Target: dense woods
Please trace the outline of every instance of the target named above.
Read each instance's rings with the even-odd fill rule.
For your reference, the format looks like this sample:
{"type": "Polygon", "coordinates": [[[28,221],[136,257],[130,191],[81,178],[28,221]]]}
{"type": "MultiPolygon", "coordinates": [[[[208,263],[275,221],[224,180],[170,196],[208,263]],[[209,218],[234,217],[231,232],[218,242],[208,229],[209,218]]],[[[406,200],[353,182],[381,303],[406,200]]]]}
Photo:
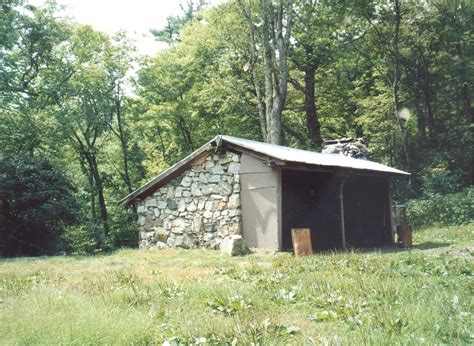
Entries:
{"type": "MultiPolygon", "coordinates": [[[[473,104],[472,97],[474,4],[470,1],[403,1],[232,0],[210,8],[202,1],[187,2],[180,16],[168,18],[166,28],[149,28],[158,40],[169,45],[155,56],[140,57],[124,31],[110,36],[62,16],[60,8],[53,3],[37,8],[21,0],[0,0],[0,255],[34,255],[67,252],[92,252],[137,245],[134,210],[121,207],[117,201],[167,167],[188,154],[217,134],[226,134],[318,151],[324,140],[342,137],[362,137],[367,141],[370,159],[412,172],[411,179],[396,182],[396,200],[400,203],[414,201],[418,215],[422,215],[426,204],[449,195],[449,205],[472,207],[473,161],[473,104]]],[[[472,214],[463,214],[463,222],[472,218],[472,214]]]]}

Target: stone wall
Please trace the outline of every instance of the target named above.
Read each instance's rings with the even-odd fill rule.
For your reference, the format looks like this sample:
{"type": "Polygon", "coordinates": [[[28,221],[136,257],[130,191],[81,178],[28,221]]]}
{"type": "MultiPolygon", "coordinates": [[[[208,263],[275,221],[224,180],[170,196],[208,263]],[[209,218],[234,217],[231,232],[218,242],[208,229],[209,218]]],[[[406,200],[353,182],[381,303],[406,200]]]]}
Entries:
{"type": "Polygon", "coordinates": [[[240,181],[240,155],[229,151],[222,154],[211,154],[194,163],[192,167],[181,175],[162,187],[153,194],[137,204],[139,217],[138,224],[140,235],[139,244],[141,248],[164,248],[173,247],[192,248],[196,247],[217,248],[224,237],[230,234],[241,234],[240,181]]]}

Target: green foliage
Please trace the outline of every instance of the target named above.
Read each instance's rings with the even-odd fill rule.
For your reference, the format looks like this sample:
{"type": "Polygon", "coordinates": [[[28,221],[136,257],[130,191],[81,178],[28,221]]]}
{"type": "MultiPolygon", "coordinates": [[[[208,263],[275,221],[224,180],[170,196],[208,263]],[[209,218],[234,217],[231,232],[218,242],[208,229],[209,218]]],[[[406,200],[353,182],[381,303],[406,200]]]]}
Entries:
{"type": "Polygon", "coordinates": [[[407,222],[415,227],[426,226],[436,223],[440,223],[446,225],[457,225],[466,224],[474,220],[474,188],[467,188],[461,192],[443,195],[441,194],[432,194],[423,199],[416,200],[412,200],[407,203],[407,222]]]}
{"type": "Polygon", "coordinates": [[[43,158],[17,157],[3,159],[0,164],[0,255],[5,256],[40,255],[53,254],[61,249],[61,236],[67,226],[78,223],[80,207],[77,200],[74,196],[74,186],[70,180],[59,167],[54,165],[51,161],[43,158]]]}
{"type": "MultiPolygon", "coordinates": [[[[68,252],[88,253],[112,248],[137,245],[133,210],[127,211],[115,203],[140,185],[194,150],[217,134],[228,134],[258,140],[263,138],[259,116],[261,100],[257,100],[247,24],[238,1],[229,1],[207,8],[204,1],[189,1],[182,7],[183,13],[169,18],[166,26],[152,31],[157,39],[169,45],[155,56],[137,59],[133,44],[123,32],[110,36],[61,16],[60,8],[52,2],[33,7],[23,0],[4,0],[0,6],[0,153],[2,157],[28,156],[35,160],[52,156],[71,178],[80,212],[86,216],[87,224],[67,229],[63,239],[68,252]]],[[[283,144],[309,149],[319,148],[320,140],[361,135],[369,145],[370,159],[412,172],[411,180],[399,180],[394,187],[397,203],[423,197],[421,202],[410,202],[414,224],[426,224],[429,220],[454,224],[466,222],[471,216],[461,198],[473,198],[468,192],[449,196],[472,185],[473,120],[472,79],[474,66],[472,37],[474,8],[468,1],[453,2],[397,1],[388,2],[304,1],[293,2],[293,26],[288,54],[289,89],[283,114],[283,144]],[[311,109],[318,116],[320,135],[307,119],[311,109]],[[400,5],[400,15],[397,19],[396,3],[400,5]]],[[[264,79],[262,49],[259,45],[255,71],[258,82],[264,79]]],[[[256,22],[256,37],[261,37],[263,26],[256,22]]],[[[253,2],[253,18],[259,11],[259,2],[253,2]]],[[[263,276],[260,284],[272,286],[263,276]]]]}
{"type": "Polygon", "coordinates": [[[239,296],[232,296],[228,298],[218,297],[208,301],[208,306],[215,312],[223,313],[224,315],[231,316],[239,312],[243,311],[252,307],[251,303],[246,301],[243,297],[239,296]]]}
{"type": "Polygon", "coordinates": [[[100,227],[99,229],[98,226],[89,224],[85,224],[72,226],[66,228],[63,233],[62,238],[64,245],[64,249],[67,254],[74,255],[89,255],[93,254],[97,252],[97,244],[104,240],[97,239],[101,237],[100,227]]]}

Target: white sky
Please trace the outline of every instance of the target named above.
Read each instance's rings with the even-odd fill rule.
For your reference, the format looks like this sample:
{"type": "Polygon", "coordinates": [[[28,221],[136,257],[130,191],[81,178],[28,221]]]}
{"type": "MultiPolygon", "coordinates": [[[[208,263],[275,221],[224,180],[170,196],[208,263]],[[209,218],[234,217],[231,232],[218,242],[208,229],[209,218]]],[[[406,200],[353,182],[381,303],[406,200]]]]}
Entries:
{"type": "MultiPolygon", "coordinates": [[[[95,29],[112,34],[119,30],[124,29],[128,32],[129,36],[135,40],[139,53],[150,55],[155,53],[166,46],[165,44],[156,42],[149,31],[151,28],[160,29],[164,27],[167,17],[173,15],[181,14],[180,4],[187,3],[182,0],[71,0],[55,0],[58,4],[66,6],[65,15],[74,18],[78,23],[92,25],[95,29]]],[[[44,4],[47,0],[29,0],[28,2],[33,5],[39,5],[44,4]]]]}

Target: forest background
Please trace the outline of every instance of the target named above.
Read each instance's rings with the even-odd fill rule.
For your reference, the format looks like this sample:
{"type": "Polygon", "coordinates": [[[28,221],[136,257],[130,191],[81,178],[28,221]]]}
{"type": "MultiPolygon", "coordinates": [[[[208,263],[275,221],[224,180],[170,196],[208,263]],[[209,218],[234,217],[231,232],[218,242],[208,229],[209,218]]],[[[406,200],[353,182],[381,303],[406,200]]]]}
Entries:
{"type": "Polygon", "coordinates": [[[324,140],[345,137],[363,137],[368,144],[370,159],[411,172],[411,178],[394,181],[396,203],[406,203],[409,222],[418,227],[433,223],[456,224],[468,223],[474,219],[472,94],[474,2],[466,1],[279,0],[275,1],[232,0],[210,7],[203,1],[190,1],[183,6],[181,15],[169,17],[165,29],[150,29],[157,40],[168,46],[153,56],[139,56],[126,31],[108,35],[61,15],[61,8],[52,1],[38,7],[21,0],[0,0],[0,256],[47,255],[62,253],[93,253],[137,245],[136,212],[119,205],[117,201],[218,134],[226,134],[311,150],[319,151],[324,140]]]}

